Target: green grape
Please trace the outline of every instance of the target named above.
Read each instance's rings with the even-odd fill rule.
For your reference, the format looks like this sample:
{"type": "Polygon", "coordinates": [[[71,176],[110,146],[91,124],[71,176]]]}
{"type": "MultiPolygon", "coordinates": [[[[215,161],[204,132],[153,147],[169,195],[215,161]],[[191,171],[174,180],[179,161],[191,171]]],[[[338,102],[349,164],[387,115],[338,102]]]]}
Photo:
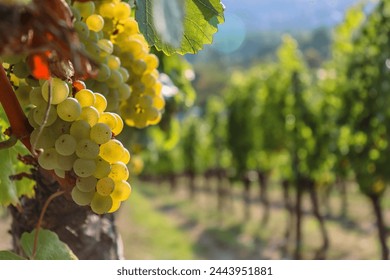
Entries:
{"type": "Polygon", "coordinates": [[[113,18],[114,16],[115,4],[110,2],[108,2],[100,5],[99,10],[99,14],[104,17],[107,18],[113,18]]]}
{"type": "Polygon", "coordinates": [[[50,149],[45,149],[38,157],[38,162],[41,167],[47,170],[52,170],[56,168],[57,168],[57,155],[58,155],[55,149],[53,148],[48,148],[50,149]]]}
{"type": "Polygon", "coordinates": [[[119,141],[115,139],[112,139],[105,143],[100,146],[100,152],[99,154],[102,158],[110,163],[113,163],[121,160],[122,159],[124,154],[123,149],[123,145],[119,141]]]}
{"type": "Polygon", "coordinates": [[[110,88],[109,92],[106,95],[107,101],[108,101],[106,110],[109,111],[116,111],[119,106],[120,101],[119,98],[119,94],[117,90],[113,88],[110,88]]]}
{"type": "MultiPolygon", "coordinates": [[[[96,92],[103,94],[104,96],[109,92],[109,88],[107,84],[105,82],[101,82],[95,81],[94,85],[90,88],[92,89],[96,92]]],[[[107,99],[106,102],[107,104],[107,99]]]]}
{"type": "Polygon", "coordinates": [[[82,108],[83,107],[93,106],[95,102],[95,97],[94,93],[90,90],[86,89],[82,89],[75,94],[75,97],[82,108]]]}
{"type": "Polygon", "coordinates": [[[23,60],[23,56],[21,55],[2,55],[2,57],[3,63],[7,63],[11,65],[16,64],[22,61],[23,60]]]}
{"type": "Polygon", "coordinates": [[[100,39],[97,43],[97,44],[102,51],[107,55],[111,55],[113,52],[114,47],[113,42],[107,39],[100,39]]]}
{"type": "Polygon", "coordinates": [[[13,72],[18,78],[23,79],[30,75],[30,70],[27,63],[23,61],[21,61],[17,63],[13,66],[13,72]]]}
{"type": "Polygon", "coordinates": [[[56,169],[55,167],[54,172],[57,176],[61,178],[65,178],[65,171],[61,169],[57,168],[56,169]]]}
{"type": "Polygon", "coordinates": [[[158,123],[161,119],[161,114],[156,108],[152,107],[148,109],[146,113],[146,116],[148,120],[148,124],[149,124],[153,125],[158,123]]]}
{"type": "Polygon", "coordinates": [[[57,113],[59,117],[63,120],[68,122],[72,122],[79,118],[80,115],[82,110],[80,105],[77,99],[70,97],[66,99],[57,106],[57,113]]]}
{"type": "Polygon", "coordinates": [[[90,205],[93,212],[94,212],[97,214],[103,214],[108,212],[111,208],[113,203],[112,202],[112,198],[109,196],[103,196],[97,193],[95,193],[93,197],[90,205]]]}
{"type": "Polygon", "coordinates": [[[89,41],[96,43],[99,41],[100,37],[99,33],[91,30],[89,31],[89,35],[88,37],[89,41]]]}
{"type": "Polygon", "coordinates": [[[131,93],[131,88],[128,84],[122,83],[118,88],[119,99],[122,100],[126,100],[130,97],[131,93]]]}
{"type": "Polygon", "coordinates": [[[30,136],[30,142],[34,149],[46,149],[54,147],[55,142],[56,140],[56,136],[54,136],[52,132],[48,128],[44,128],[39,136],[39,129],[34,129],[30,136]]]}
{"type": "Polygon", "coordinates": [[[114,6],[113,15],[116,19],[120,20],[124,20],[130,17],[131,13],[131,8],[129,4],[128,3],[120,2],[114,6]]]}
{"type": "Polygon", "coordinates": [[[111,207],[108,212],[108,213],[112,213],[116,211],[120,208],[121,202],[122,201],[116,200],[113,199],[112,201],[113,203],[111,207]]]}
{"type": "Polygon", "coordinates": [[[103,196],[107,196],[111,194],[114,189],[115,185],[113,178],[105,177],[103,178],[98,180],[97,184],[96,185],[96,192],[103,196]]]}
{"type": "Polygon", "coordinates": [[[58,154],[57,157],[57,164],[58,168],[64,170],[64,171],[68,171],[72,170],[73,166],[73,165],[75,161],[78,157],[74,154],[73,154],[69,156],[65,156],[58,154]]]}
{"type": "Polygon", "coordinates": [[[79,177],[78,177],[76,181],[76,186],[80,191],[85,192],[90,192],[95,191],[97,180],[94,176],[91,176],[83,178],[79,177]]]}
{"type": "Polygon", "coordinates": [[[141,129],[147,126],[147,122],[146,115],[145,113],[139,113],[135,115],[134,120],[135,127],[141,129]]]}
{"type": "Polygon", "coordinates": [[[99,93],[95,93],[95,102],[93,106],[97,109],[99,113],[103,113],[107,106],[107,101],[105,97],[101,94],[99,93]]]}
{"type": "Polygon", "coordinates": [[[38,106],[42,104],[46,104],[46,102],[43,98],[40,87],[36,87],[32,89],[29,94],[30,103],[36,106],[38,106]]]}
{"type": "Polygon", "coordinates": [[[75,187],[72,189],[71,196],[72,198],[75,203],[80,206],[86,206],[90,204],[92,200],[95,193],[95,191],[88,192],[84,192],[80,191],[77,187],[75,187]]]}
{"type": "Polygon", "coordinates": [[[55,144],[55,148],[58,154],[65,156],[69,156],[73,154],[75,152],[77,143],[75,138],[69,134],[63,134],[56,140],[55,144]]]}
{"type": "Polygon", "coordinates": [[[73,165],[73,169],[76,175],[80,177],[87,177],[92,176],[96,169],[96,164],[94,160],[89,159],[85,159],[79,158],[80,159],[76,159],[73,165]]]}
{"type": "Polygon", "coordinates": [[[58,78],[52,78],[50,83],[50,80],[45,81],[42,86],[42,95],[45,101],[48,102],[49,98],[49,86],[51,83],[51,104],[58,104],[65,100],[68,97],[69,93],[69,87],[67,83],[58,78]]]}
{"type": "Polygon", "coordinates": [[[131,193],[131,188],[130,184],[126,181],[115,181],[115,185],[114,190],[110,195],[114,201],[123,201],[128,199],[131,193]]]}
{"type": "Polygon", "coordinates": [[[130,104],[130,102],[127,102],[120,107],[120,111],[121,115],[124,119],[131,119],[135,116],[136,112],[136,109],[133,104],[130,104]]]}
{"type": "Polygon", "coordinates": [[[141,59],[138,59],[134,61],[132,65],[132,71],[138,75],[142,75],[146,70],[147,69],[147,65],[145,61],[141,59]]]}
{"type": "Polygon", "coordinates": [[[104,16],[104,21],[105,19],[104,25],[102,30],[105,37],[110,38],[113,33],[116,32],[117,23],[113,21],[113,20],[109,18],[104,16]]]}
{"type": "Polygon", "coordinates": [[[100,64],[97,75],[95,79],[100,82],[102,82],[107,81],[111,74],[111,71],[109,67],[105,64],[100,64]]]}
{"type": "Polygon", "coordinates": [[[111,70],[110,76],[107,81],[109,88],[117,88],[119,87],[122,82],[123,84],[123,78],[121,74],[118,70],[112,69],[111,70]]]}
{"type": "Polygon", "coordinates": [[[124,150],[124,154],[122,160],[122,161],[124,164],[128,164],[129,163],[131,158],[130,153],[127,149],[124,150]]]}
{"type": "Polygon", "coordinates": [[[122,118],[117,114],[115,113],[110,113],[115,117],[116,121],[116,124],[114,128],[113,127],[112,131],[115,135],[119,135],[123,129],[124,125],[122,118]]]}
{"type": "Polygon", "coordinates": [[[64,134],[69,133],[70,128],[72,123],[61,120],[63,119],[57,118],[57,119],[52,125],[48,127],[54,134],[55,135],[60,135],[64,134]]]}
{"type": "Polygon", "coordinates": [[[99,154],[99,145],[89,139],[82,139],[77,143],[76,150],[76,155],[81,158],[86,159],[95,159],[99,154]]]}
{"type": "Polygon", "coordinates": [[[132,84],[132,88],[133,92],[142,93],[146,90],[146,88],[144,84],[140,81],[136,80],[138,81],[136,81],[132,84]]]}
{"type": "Polygon", "coordinates": [[[100,116],[98,122],[101,123],[107,124],[110,128],[112,131],[117,125],[117,120],[113,113],[107,112],[103,112],[100,116]]]}
{"type": "Polygon", "coordinates": [[[101,123],[96,123],[91,129],[90,136],[91,140],[92,140],[98,144],[103,144],[107,142],[111,139],[112,135],[111,129],[110,128],[107,124],[101,123]]]}
{"type": "Polygon", "coordinates": [[[85,49],[86,51],[94,60],[99,61],[100,61],[101,57],[101,51],[99,47],[96,43],[89,41],[88,40],[85,44],[85,49]]]}
{"type": "Polygon", "coordinates": [[[86,19],[86,23],[89,29],[93,31],[98,32],[102,30],[104,25],[104,18],[101,16],[97,14],[92,14],[86,19]]]}
{"type": "Polygon", "coordinates": [[[32,87],[28,85],[20,85],[15,91],[17,98],[22,107],[26,107],[30,104],[29,95],[32,89],[32,87]]]}
{"type": "Polygon", "coordinates": [[[83,107],[81,113],[79,117],[79,120],[85,120],[91,127],[95,125],[98,121],[99,119],[99,115],[100,115],[96,108],[92,107],[94,106],[89,106],[87,107],[83,107]]]}
{"type": "Polygon", "coordinates": [[[72,6],[70,7],[71,9],[72,15],[75,21],[80,21],[81,19],[81,17],[79,9],[72,6]]]}
{"type": "Polygon", "coordinates": [[[154,70],[155,69],[157,69],[159,65],[159,61],[157,56],[153,54],[148,54],[144,59],[147,66],[146,71],[146,72],[150,72],[154,70]]]}
{"type": "Polygon", "coordinates": [[[95,4],[93,1],[89,1],[83,2],[75,1],[73,4],[73,6],[79,13],[81,17],[85,19],[89,16],[93,14],[95,11],[95,4]]]}
{"type": "Polygon", "coordinates": [[[123,180],[127,180],[129,176],[129,172],[127,166],[122,162],[116,162],[111,165],[111,171],[108,177],[112,178],[115,181],[123,180]]]}
{"type": "Polygon", "coordinates": [[[111,171],[111,164],[100,157],[99,157],[95,160],[96,164],[96,169],[93,175],[95,177],[98,179],[100,179],[108,176],[111,171]]]}
{"type": "Polygon", "coordinates": [[[149,96],[153,98],[156,96],[156,90],[153,88],[146,88],[144,94],[145,95],[149,96]]]}
{"type": "Polygon", "coordinates": [[[126,68],[122,67],[121,66],[118,70],[120,73],[122,77],[123,81],[123,82],[127,82],[130,76],[129,72],[126,68]]]}
{"type": "Polygon", "coordinates": [[[30,75],[24,79],[27,85],[31,86],[32,87],[40,87],[39,80],[36,79],[32,76],[30,75]]]}
{"type": "Polygon", "coordinates": [[[71,135],[78,141],[82,139],[88,139],[90,134],[90,131],[91,127],[87,121],[83,120],[79,120],[72,123],[72,124],[70,128],[70,135],[71,135]]]}
{"type": "Polygon", "coordinates": [[[123,24],[124,30],[123,32],[127,35],[131,35],[136,34],[140,32],[138,24],[136,20],[132,18],[128,18],[122,22],[123,24]]]}
{"type": "Polygon", "coordinates": [[[136,102],[141,108],[146,109],[151,107],[153,103],[153,99],[149,96],[145,95],[140,97],[139,97],[136,102]]]}
{"type": "Polygon", "coordinates": [[[46,104],[42,104],[33,109],[33,117],[36,123],[40,125],[49,126],[55,122],[57,118],[56,108],[52,105],[50,105],[48,109],[46,104]],[[47,114],[47,118],[46,120],[46,116],[47,114]]]}
{"type": "Polygon", "coordinates": [[[74,26],[75,29],[80,38],[88,38],[89,36],[89,30],[87,24],[81,21],[75,21],[74,26]]]}
{"type": "Polygon", "coordinates": [[[156,78],[152,75],[149,73],[147,73],[143,75],[141,79],[141,82],[144,83],[145,86],[150,88],[154,86],[156,83],[156,78]]]}
{"type": "Polygon", "coordinates": [[[107,58],[107,66],[112,70],[117,70],[119,69],[121,65],[121,61],[120,58],[114,55],[109,55],[107,58]]]}
{"type": "Polygon", "coordinates": [[[27,118],[29,123],[33,128],[37,128],[41,126],[34,120],[34,111],[35,111],[33,107],[32,109],[30,109],[27,115],[27,118]]]}
{"type": "Polygon", "coordinates": [[[153,99],[153,107],[154,107],[159,110],[163,109],[165,105],[165,101],[163,97],[162,96],[162,95],[158,96],[155,96],[153,99]]]}

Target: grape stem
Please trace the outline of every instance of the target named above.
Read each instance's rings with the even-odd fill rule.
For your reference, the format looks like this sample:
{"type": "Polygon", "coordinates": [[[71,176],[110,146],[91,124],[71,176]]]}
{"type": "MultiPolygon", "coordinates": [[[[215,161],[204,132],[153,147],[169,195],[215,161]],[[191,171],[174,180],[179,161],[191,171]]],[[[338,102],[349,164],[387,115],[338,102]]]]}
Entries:
{"type": "Polygon", "coordinates": [[[36,146],[42,134],[43,130],[47,123],[49,117],[50,109],[50,105],[52,102],[52,80],[51,77],[48,81],[48,101],[45,113],[44,119],[42,124],[38,129],[37,137],[32,145],[31,151],[34,156],[37,157],[38,155],[36,151],[36,146]]]}
{"type": "Polygon", "coordinates": [[[7,149],[13,146],[17,143],[17,139],[18,140],[16,136],[12,134],[9,139],[8,139],[4,141],[0,142],[0,150],[5,149],[7,149]]]}
{"type": "Polygon", "coordinates": [[[29,123],[27,118],[24,113],[17,99],[11,84],[6,74],[5,70],[1,65],[0,74],[0,102],[3,107],[10,124],[11,128],[11,133],[18,139],[31,151],[31,146],[29,138],[32,128],[29,123]]]}
{"type": "Polygon", "coordinates": [[[39,230],[40,230],[43,219],[46,211],[51,201],[65,193],[65,191],[59,190],[58,191],[49,196],[44,205],[42,209],[37,223],[36,226],[34,237],[34,240],[32,254],[31,259],[35,259],[38,243],[39,230]]]}

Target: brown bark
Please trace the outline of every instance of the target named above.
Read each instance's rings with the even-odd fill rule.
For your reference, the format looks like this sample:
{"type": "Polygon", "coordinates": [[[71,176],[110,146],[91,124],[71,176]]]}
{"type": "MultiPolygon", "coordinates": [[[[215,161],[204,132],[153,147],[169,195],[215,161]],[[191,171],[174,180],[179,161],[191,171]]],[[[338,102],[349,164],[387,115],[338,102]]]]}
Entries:
{"type": "Polygon", "coordinates": [[[304,185],[305,183],[303,179],[299,179],[297,180],[296,191],[296,202],[295,206],[296,226],[295,244],[294,259],[298,260],[302,258],[302,200],[304,185]]]}
{"type": "Polygon", "coordinates": [[[263,215],[262,218],[262,224],[263,226],[267,224],[269,220],[270,212],[270,204],[268,196],[269,174],[268,176],[267,172],[263,172],[258,170],[257,172],[258,176],[260,191],[260,200],[263,205],[264,209],[263,215]]]}
{"type": "MultiPolygon", "coordinates": [[[[92,212],[89,207],[81,207],[77,205],[70,199],[64,196],[56,197],[49,206],[42,222],[42,228],[48,229],[54,231],[64,243],[66,243],[79,259],[87,259],[91,260],[106,259],[123,259],[121,239],[115,227],[115,219],[113,214],[99,215],[92,212]]],[[[12,236],[14,251],[20,254],[22,252],[20,244],[20,238],[23,232],[30,232],[36,227],[42,208],[49,196],[56,192],[60,187],[56,181],[49,177],[44,177],[39,171],[34,171],[33,175],[37,182],[35,199],[30,199],[23,196],[20,207],[10,207],[10,211],[12,216],[12,223],[10,232],[12,236]]]]}
{"type": "Polygon", "coordinates": [[[383,212],[382,207],[380,201],[380,196],[378,195],[371,195],[369,197],[373,206],[375,215],[377,220],[378,236],[381,248],[381,257],[384,261],[389,259],[389,249],[387,245],[387,232],[385,224],[383,217],[383,212]]]}
{"type": "Polygon", "coordinates": [[[329,240],[328,233],[326,228],[324,219],[320,212],[317,193],[317,190],[315,186],[314,182],[311,181],[309,186],[309,190],[311,202],[313,210],[314,217],[316,218],[319,224],[322,237],[322,245],[319,249],[316,254],[316,259],[325,259],[329,246],[329,240]]]}

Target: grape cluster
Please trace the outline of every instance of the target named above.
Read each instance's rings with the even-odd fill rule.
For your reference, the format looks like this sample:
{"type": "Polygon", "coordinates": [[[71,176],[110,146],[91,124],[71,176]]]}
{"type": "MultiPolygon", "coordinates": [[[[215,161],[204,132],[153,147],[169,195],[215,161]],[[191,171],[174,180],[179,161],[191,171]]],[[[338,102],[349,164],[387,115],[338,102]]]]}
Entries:
{"type": "Polygon", "coordinates": [[[105,0],[97,2],[90,1],[84,2],[74,2],[72,8],[75,19],[74,25],[87,52],[99,65],[97,76],[86,81],[89,88],[105,95],[108,101],[108,110],[120,112],[127,125],[141,128],[158,123],[161,118],[161,110],[165,107],[165,102],[161,93],[162,85],[159,80],[158,59],[154,54],[149,53],[149,47],[144,37],[139,31],[138,24],[131,15],[131,8],[129,4],[118,0],[105,0]]]}
{"type": "Polygon", "coordinates": [[[129,197],[131,188],[127,180],[129,176],[127,165],[130,159],[130,155],[128,151],[114,136],[119,134],[123,128],[123,120],[115,113],[106,112],[107,103],[106,99],[102,94],[86,89],[82,82],[76,81],[77,85],[71,85],[60,79],[54,78],[48,81],[41,82],[41,86],[32,88],[29,94],[30,102],[33,106],[28,115],[28,120],[34,129],[30,137],[31,144],[34,150],[39,151],[38,162],[41,167],[47,170],[54,170],[57,176],[64,178],[69,173],[76,178],[76,183],[71,193],[73,200],[80,206],[90,205],[92,210],[98,214],[113,212],[119,208],[121,203],[129,197]]]}

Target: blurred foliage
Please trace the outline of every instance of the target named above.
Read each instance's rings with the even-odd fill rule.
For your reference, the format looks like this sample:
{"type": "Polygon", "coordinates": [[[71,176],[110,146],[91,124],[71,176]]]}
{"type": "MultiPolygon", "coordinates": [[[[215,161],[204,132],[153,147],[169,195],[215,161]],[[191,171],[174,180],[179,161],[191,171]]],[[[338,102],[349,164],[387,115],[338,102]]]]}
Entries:
{"type": "MultiPolygon", "coordinates": [[[[290,35],[283,35],[272,59],[264,60],[245,70],[233,66],[225,67],[229,61],[218,55],[211,60],[216,64],[205,64],[198,69],[206,71],[194,80],[198,87],[208,91],[199,95],[194,109],[188,110],[188,106],[176,106],[170,124],[175,120],[178,127],[173,135],[171,130],[163,129],[164,137],[153,132],[152,138],[161,142],[161,150],[170,151],[169,155],[159,155],[161,165],[167,166],[176,172],[187,170],[199,172],[214,168],[233,169],[237,177],[249,170],[271,171],[280,178],[293,180],[300,175],[313,181],[319,186],[332,184],[338,178],[356,178],[363,192],[369,195],[382,193],[390,176],[387,171],[389,164],[389,107],[390,101],[387,93],[390,89],[388,76],[390,66],[389,39],[390,31],[389,15],[390,8],[388,2],[382,1],[369,15],[365,15],[363,4],[358,4],[347,11],[344,21],[332,31],[332,46],[328,48],[330,33],[324,29],[314,30],[308,40],[296,40],[290,35]],[[176,144],[166,146],[163,142],[176,144]]],[[[170,72],[175,85],[188,93],[189,79],[183,79],[187,64],[177,64],[176,58],[165,58],[161,61],[170,72]]],[[[179,104],[188,105],[188,96],[181,94],[174,98],[179,104]]]]}

